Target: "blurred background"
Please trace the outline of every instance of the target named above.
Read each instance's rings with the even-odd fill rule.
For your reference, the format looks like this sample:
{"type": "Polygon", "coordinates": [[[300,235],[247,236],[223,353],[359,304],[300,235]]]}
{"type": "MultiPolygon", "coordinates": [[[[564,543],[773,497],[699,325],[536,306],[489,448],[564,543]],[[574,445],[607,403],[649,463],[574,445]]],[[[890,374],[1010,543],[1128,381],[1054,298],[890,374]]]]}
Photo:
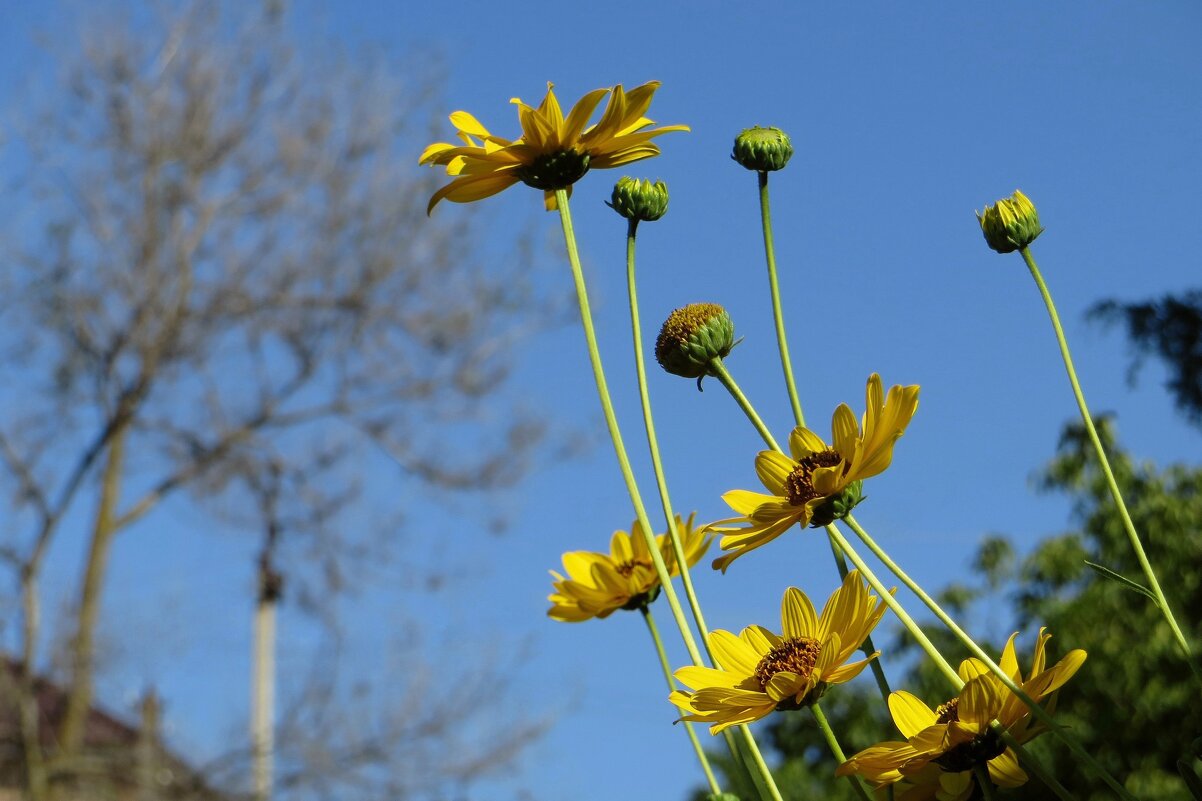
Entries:
{"type": "MultiPolygon", "coordinates": [[[[733,136],[749,125],[778,125],[791,135],[797,155],[770,183],[787,328],[808,422],[821,434],[839,402],[861,412],[865,377],[922,386],[921,409],[856,515],[901,564],[995,648],[1017,629],[1025,653],[1041,624],[1053,629],[1053,658],[1081,646],[1091,657],[1059,702],[1066,723],[1144,800],[1182,797],[1176,766],[1202,727],[1187,671],[1149,603],[1086,569],[1085,558],[1138,577],[1078,429],[1074,404],[1044,309],[1021,259],[987,249],[972,213],[1019,187],[1037,204],[1046,232],[1032,248],[1057,301],[1087,396],[1104,429],[1131,506],[1174,607],[1202,637],[1201,296],[1198,286],[1202,11],[1195,3],[968,6],[646,3],[500,5],[308,0],[56,3],[0,1],[0,510],[0,798],[527,799],[690,798],[702,781],[637,615],[566,625],[545,618],[550,577],[565,550],[599,550],[634,517],[596,403],[555,216],[523,185],[471,206],[424,207],[444,176],[415,164],[424,145],[453,138],[446,114],[464,108],[501,136],[518,135],[511,96],[537,104],[551,80],[564,106],[595,87],[662,80],[649,116],[693,129],[658,139],[664,154],[625,173],[668,182],[669,214],[640,229],[638,261],[646,348],[671,309],[697,300],[724,303],[744,341],[727,363],[779,439],[791,428],[768,304],[755,176],[728,159],[733,136]]],[[[758,437],[716,381],[696,384],[655,371],[649,382],[675,508],[709,522],[728,515],[721,492],[754,488],[758,437]]],[[[592,172],[574,187],[573,208],[612,392],[651,509],[654,487],[641,433],[624,286],[624,221],[603,205],[621,172],[592,172]]],[[[821,602],[838,584],[826,542],[804,530],[738,560],[725,575],[694,571],[712,627],[778,626],[781,591],[796,585],[821,602]]],[[[790,798],[848,796],[806,717],[781,715],[757,728],[790,798]]],[[[894,736],[866,675],[824,703],[849,752],[894,736]]],[[[877,637],[891,681],[939,704],[943,693],[889,616],[877,637]]],[[[1103,792],[1048,743],[1043,752],[1081,799],[1103,792]]],[[[687,658],[667,631],[674,665],[687,658]]]]}

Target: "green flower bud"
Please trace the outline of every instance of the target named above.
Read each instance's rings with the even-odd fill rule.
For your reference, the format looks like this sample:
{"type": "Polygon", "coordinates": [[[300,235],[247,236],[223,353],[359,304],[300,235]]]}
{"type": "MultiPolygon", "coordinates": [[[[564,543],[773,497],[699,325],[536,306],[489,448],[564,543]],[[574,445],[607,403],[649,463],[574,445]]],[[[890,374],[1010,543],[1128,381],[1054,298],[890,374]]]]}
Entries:
{"type": "Polygon", "coordinates": [[[815,528],[824,527],[837,519],[842,519],[864,499],[862,492],[862,481],[854,481],[837,494],[829,497],[816,507],[810,522],[810,526],[815,528]]]}
{"type": "Polygon", "coordinates": [[[707,375],[712,375],[710,363],[713,358],[726,358],[735,344],[733,323],[723,307],[712,303],[689,304],[673,311],[663,325],[656,341],[655,355],[658,362],[667,372],[684,377],[700,379],[707,375]]]}
{"type": "Polygon", "coordinates": [[[743,131],[735,138],[732,158],[746,169],[756,171],[775,171],[783,169],[793,155],[793,148],[787,134],[775,127],[764,128],[756,126],[743,131]]]}
{"type": "Polygon", "coordinates": [[[605,203],[626,219],[638,221],[654,221],[659,219],[666,213],[669,198],[666,184],[658,180],[653,183],[647,179],[640,180],[624,176],[615,184],[610,201],[605,203]]]}
{"type": "Polygon", "coordinates": [[[984,211],[976,214],[987,244],[998,253],[1009,253],[1026,247],[1038,237],[1044,230],[1040,223],[1036,209],[1029,199],[1020,191],[1016,190],[1010,199],[1000,199],[994,206],[986,206],[984,211]]]}

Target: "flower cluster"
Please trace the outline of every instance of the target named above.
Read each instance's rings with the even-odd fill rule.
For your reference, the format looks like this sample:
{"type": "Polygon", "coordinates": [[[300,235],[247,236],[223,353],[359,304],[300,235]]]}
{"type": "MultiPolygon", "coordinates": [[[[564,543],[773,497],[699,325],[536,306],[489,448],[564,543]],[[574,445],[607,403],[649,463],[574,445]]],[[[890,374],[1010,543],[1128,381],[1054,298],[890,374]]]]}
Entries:
{"type": "MultiPolygon", "coordinates": [[[[888,705],[895,724],[906,740],[884,742],[861,751],[841,765],[836,772],[840,776],[859,774],[878,787],[903,781],[903,791],[896,797],[901,801],[933,797],[926,792],[937,786],[939,801],[967,801],[972,791],[972,768],[985,765],[992,781],[1000,787],[1019,787],[1029,779],[1004,739],[1005,734],[1022,744],[1041,733],[1044,729],[1031,721],[1031,709],[977,658],[962,661],[958,673],[964,685],[959,694],[933,709],[905,690],[890,694],[888,705]]],[[[1081,667],[1087,656],[1083,650],[1073,649],[1051,668],[1046,668],[1046,645],[1051,635],[1041,628],[1029,672],[1023,677],[1015,652],[1016,633],[1009,638],[998,665],[1023,692],[1037,702],[1053,696],[1081,667]]]]}
{"type": "MultiPolygon", "coordinates": [[[[594,168],[616,167],[660,154],[653,138],[688,126],[657,126],[645,116],[659,83],[650,81],[626,93],[621,85],[588,92],[565,116],[551,87],[537,109],[515,99],[522,135],[512,140],[496,136],[464,110],[450,115],[462,144],[434,143],[421,155],[421,164],[444,167],[453,180],[431,196],[428,211],[442,200],[471,203],[522,182],[543,192],[546,209],[559,209],[590,359],[606,420],[638,518],[629,530],[613,533],[608,553],[575,550],[562,554],[563,573],[552,571],[549,617],[564,623],[606,618],[619,610],[640,610],[659,651],[670,694],[707,774],[712,799],[725,799],[690,724],[706,724],[713,735],[782,712],[809,710],[840,763],[834,775],[851,779],[866,798],[862,781],[900,801],[968,801],[1028,782],[1027,770],[1018,759],[1023,743],[1050,729],[1073,749],[1073,741],[1049,721],[1058,693],[1084,664],[1086,652],[1076,648],[1048,668],[1046,630],[1040,629],[1029,670],[1020,669],[1012,635],[996,663],[879,547],[851,513],[865,498],[862,482],[885,472],[919,405],[919,385],[893,385],[886,391],[878,373],[867,377],[863,415],[840,403],[832,415],[830,442],[805,425],[785,339],[767,200],[768,175],[784,168],[795,153],[789,137],[777,127],[747,128],[736,138],[731,158],[757,175],[770,287],[782,366],[796,423],[783,450],[723,364],[737,343],[730,314],[717,303],[694,303],[674,309],[655,339],[654,356],[667,373],[689,378],[718,377],[767,445],[753,461],[763,492],[735,489],[721,496],[736,516],[701,526],[673,514],[656,442],[643,362],[634,276],[635,233],[639,222],[658,220],[668,208],[666,184],[624,176],[614,187],[608,204],[627,221],[627,270],[639,389],[656,480],[669,531],[653,535],[607,389],[567,202],[573,184],[594,168]],[[676,594],[673,578],[680,577],[699,631],[706,631],[688,569],[701,559],[716,534],[723,552],[711,565],[724,574],[735,560],[775,540],[794,527],[825,527],[843,581],[818,613],[804,591],[789,586],[781,601],[780,633],[758,625],[709,632],[703,641],[710,660],[703,658],[676,594]],[[873,671],[902,740],[880,742],[846,759],[819,704],[828,691],[855,678],[869,666],[873,671]],[[933,708],[908,691],[890,692],[870,636],[889,608],[947,677],[956,695],[933,708]],[[841,532],[844,525],[976,655],[954,670],[841,532]],[[672,671],[652,618],[651,606],[663,592],[693,663],[672,671]],[[597,122],[591,120],[604,99],[606,104],[597,122]]],[[[977,215],[988,246],[1002,253],[1020,250],[1043,288],[1027,247],[1043,230],[1032,201],[1018,191],[977,215]]],[[[770,799],[782,797],[761,758],[755,778],[770,799]]]]}

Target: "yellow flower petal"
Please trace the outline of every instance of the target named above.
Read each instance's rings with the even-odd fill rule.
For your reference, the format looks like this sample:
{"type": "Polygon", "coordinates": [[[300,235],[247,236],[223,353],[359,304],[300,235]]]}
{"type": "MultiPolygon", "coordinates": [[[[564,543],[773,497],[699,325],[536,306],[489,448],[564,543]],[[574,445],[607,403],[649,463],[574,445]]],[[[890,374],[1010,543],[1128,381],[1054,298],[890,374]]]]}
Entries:
{"type": "Polygon", "coordinates": [[[959,694],[958,716],[961,723],[975,728],[978,733],[983,732],[988,725],[1001,711],[1004,689],[992,674],[975,678],[967,682],[959,694]]]}
{"type": "Polygon", "coordinates": [[[890,694],[888,701],[889,710],[895,724],[903,735],[908,738],[936,724],[937,718],[936,713],[923,702],[911,693],[904,691],[897,691],[890,694]]]}
{"type": "Polygon", "coordinates": [[[756,473],[764,487],[774,496],[782,497],[786,495],[785,490],[785,481],[797,466],[796,462],[784,455],[773,451],[761,451],[757,456],[755,462],[756,473]]]}
{"type": "Polygon", "coordinates": [[[798,426],[790,433],[789,444],[791,453],[794,459],[799,461],[813,454],[825,451],[828,447],[821,437],[804,427],[798,426]]]}
{"type": "Polygon", "coordinates": [[[733,490],[723,494],[722,499],[737,513],[744,516],[748,516],[757,508],[763,504],[777,500],[776,496],[743,490],[733,490]]]}
{"type": "Polygon", "coordinates": [[[1009,788],[1021,786],[1028,781],[1028,775],[1020,765],[1016,755],[1012,749],[1007,748],[1002,754],[988,761],[988,770],[991,780],[1000,787],[1009,788]]]}
{"type": "Polygon", "coordinates": [[[786,590],[782,600],[782,630],[785,638],[797,638],[806,637],[816,639],[817,619],[813,605],[805,594],[796,588],[791,587],[786,590]]]}
{"type": "Polygon", "coordinates": [[[724,630],[715,630],[708,635],[707,641],[719,665],[725,670],[745,676],[752,676],[762,655],[737,636],[724,630]]]}

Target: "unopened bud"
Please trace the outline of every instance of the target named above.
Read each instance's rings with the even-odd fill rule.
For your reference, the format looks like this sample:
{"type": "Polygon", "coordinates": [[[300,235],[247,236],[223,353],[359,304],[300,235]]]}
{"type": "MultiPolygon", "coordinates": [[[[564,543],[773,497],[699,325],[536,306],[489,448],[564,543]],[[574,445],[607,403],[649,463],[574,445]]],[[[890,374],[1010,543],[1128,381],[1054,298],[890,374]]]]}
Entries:
{"type": "Polygon", "coordinates": [[[641,180],[623,176],[615,185],[608,205],[623,217],[629,220],[642,221],[654,221],[659,219],[666,213],[669,198],[666,184],[658,180],[653,183],[647,179],[641,180]]]}
{"type": "Polygon", "coordinates": [[[976,214],[987,244],[998,253],[1009,253],[1026,247],[1038,237],[1044,230],[1040,224],[1037,211],[1031,201],[1020,191],[1016,190],[1011,198],[998,200],[994,206],[986,206],[984,211],[976,214]]]}
{"type": "Polygon", "coordinates": [[[657,339],[655,353],[657,361],[667,372],[687,378],[701,378],[707,375],[713,375],[711,363],[714,358],[725,358],[735,345],[733,323],[722,305],[710,303],[696,303],[674,310],[663,325],[657,339]]]}
{"type": "Polygon", "coordinates": [[[765,128],[756,126],[743,131],[735,139],[732,158],[746,169],[756,171],[775,171],[783,169],[793,155],[793,149],[788,135],[778,128],[770,127],[765,128]]]}

